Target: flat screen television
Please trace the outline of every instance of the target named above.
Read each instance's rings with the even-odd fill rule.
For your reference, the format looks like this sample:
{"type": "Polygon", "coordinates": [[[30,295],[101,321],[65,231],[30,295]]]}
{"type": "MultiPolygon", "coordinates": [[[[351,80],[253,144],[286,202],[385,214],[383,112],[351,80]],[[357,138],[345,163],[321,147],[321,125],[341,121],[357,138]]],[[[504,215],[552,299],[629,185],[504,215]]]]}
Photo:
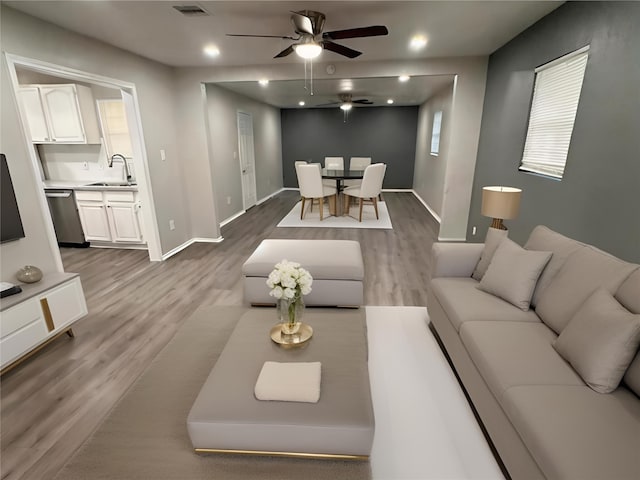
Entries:
{"type": "Polygon", "coordinates": [[[0,242],[2,243],[21,238],[25,236],[12,182],[9,171],[5,154],[0,154],[0,235],[0,242]]]}

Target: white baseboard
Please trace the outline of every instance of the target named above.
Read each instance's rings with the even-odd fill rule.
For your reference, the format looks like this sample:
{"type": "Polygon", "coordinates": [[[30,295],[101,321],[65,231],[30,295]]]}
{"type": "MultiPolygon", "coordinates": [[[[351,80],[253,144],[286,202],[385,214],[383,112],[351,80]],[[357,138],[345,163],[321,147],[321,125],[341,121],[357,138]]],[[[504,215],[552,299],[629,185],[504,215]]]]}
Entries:
{"type": "Polygon", "coordinates": [[[439,236],[438,239],[439,242],[466,242],[466,238],[442,237],[439,236]]]}
{"type": "Polygon", "coordinates": [[[163,254],[161,258],[163,261],[169,258],[183,250],[188,247],[194,243],[198,242],[203,243],[219,243],[223,241],[223,237],[214,238],[198,237],[194,237],[164,254],[163,254]]]}
{"type": "Polygon", "coordinates": [[[220,227],[222,227],[236,219],[243,215],[247,211],[243,210],[231,216],[224,220],[220,223],[220,227]]]}
{"type": "Polygon", "coordinates": [[[257,201],[256,206],[261,204],[285,190],[287,190],[284,188],[280,188],[280,189],[269,195],[257,201]]]}
{"type": "Polygon", "coordinates": [[[429,212],[432,216],[439,224],[441,223],[441,219],[439,215],[425,202],[415,190],[411,190],[411,191],[414,195],[423,205],[429,212]]]}

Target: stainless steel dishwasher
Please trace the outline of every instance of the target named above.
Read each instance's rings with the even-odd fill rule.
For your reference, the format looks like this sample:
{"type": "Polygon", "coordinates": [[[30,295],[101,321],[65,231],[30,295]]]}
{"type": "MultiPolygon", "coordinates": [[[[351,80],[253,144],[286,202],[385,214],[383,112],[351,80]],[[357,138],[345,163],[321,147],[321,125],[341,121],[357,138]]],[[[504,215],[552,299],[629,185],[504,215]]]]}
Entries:
{"type": "Polygon", "coordinates": [[[59,246],[84,247],[88,247],[90,243],[86,242],[77,207],[74,191],[63,189],[47,189],[45,192],[51,214],[58,243],[59,246]]]}

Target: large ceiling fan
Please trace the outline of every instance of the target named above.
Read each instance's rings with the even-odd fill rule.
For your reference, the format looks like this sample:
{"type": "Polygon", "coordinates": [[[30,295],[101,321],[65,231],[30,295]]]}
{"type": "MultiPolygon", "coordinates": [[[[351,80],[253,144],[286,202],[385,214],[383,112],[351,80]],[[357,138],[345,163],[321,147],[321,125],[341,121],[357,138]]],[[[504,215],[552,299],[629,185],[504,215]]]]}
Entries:
{"type": "Polygon", "coordinates": [[[331,106],[335,105],[339,105],[342,110],[346,111],[351,109],[355,104],[362,105],[372,105],[374,102],[368,99],[360,99],[352,100],[352,94],[349,93],[339,94],[339,101],[332,102],[324,104],[318,105],[318,107],[331,106]]]}
{"type": "Polygon", "coordinates": [[[246,34],[226,34],[229,36],[288,39],[296,42],[277,54],[274,58],[286,57],[295,51],[300,56],[307,59],[314,58],[324,49],[331,51],[349,58],[356,58],[363,53],[334,42],[334,40],[387,35],[388,29],[381,25],[349,29],[327,32],[323,32],[325,17],[324,13],[308,10],[303,10],[296,12],[291,12],[291,18],[297,37],[288,36],[246,34]]]}

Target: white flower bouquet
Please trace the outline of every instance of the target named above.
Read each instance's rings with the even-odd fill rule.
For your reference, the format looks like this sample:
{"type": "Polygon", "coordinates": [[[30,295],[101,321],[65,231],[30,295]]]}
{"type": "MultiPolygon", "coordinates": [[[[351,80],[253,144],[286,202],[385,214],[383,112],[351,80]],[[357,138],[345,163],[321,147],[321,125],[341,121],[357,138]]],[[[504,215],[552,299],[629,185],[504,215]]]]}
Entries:
{"type": "Polygon", "coordinates": [[[279,316],[282,324],[282,332],[285,334],[293,334],[297,332],[301,324],[301,319],[304,309],[304,302],[302,297],[310,293],[313,280],[311,274],[298,263],[294,262],[290,262],[285,259],[275,265],[274,270],[270,273],[266,282],[269,288],[272,288],[269,295],[277,299],[279,316]]]}
{"type": "Polygon", "coordinates": [[[266,282],[269,288],[271,288],[270,295],[279,300],[284,299],[294,301],[311,292],[313,279],[309,272],[303,268],[299,263],[294,262],[290,262],[285,259],[275,265],[274,270],[270,273],[266,282]]]}

